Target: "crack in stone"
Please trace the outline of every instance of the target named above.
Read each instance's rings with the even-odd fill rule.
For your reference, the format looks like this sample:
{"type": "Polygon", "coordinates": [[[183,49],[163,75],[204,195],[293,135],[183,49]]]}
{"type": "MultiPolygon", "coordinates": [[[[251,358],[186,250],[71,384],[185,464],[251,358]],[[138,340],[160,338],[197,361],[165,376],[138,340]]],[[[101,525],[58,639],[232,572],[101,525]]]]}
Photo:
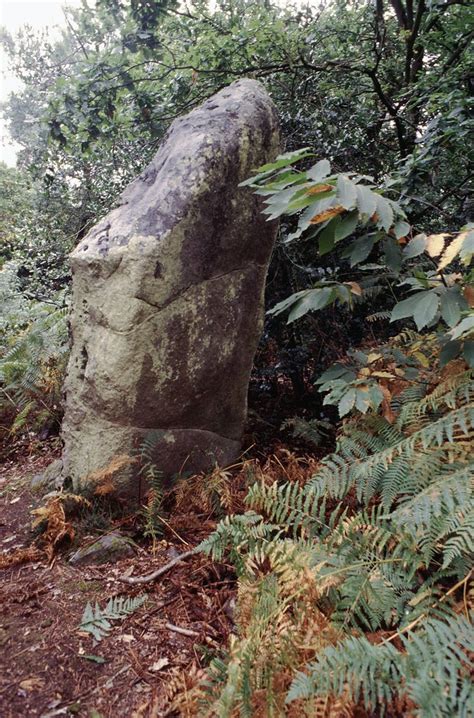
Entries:
{"type": "Polygon", "coordinates": [[[186,287],[180,292],[172,297],[161,305],[155,304],[142,297],[135,295],[133,298],[143,302],[148,305],[158,310],[144,319],[140,322],[129,329],[123,330],[116,329],[105,323],[97,322],[116,335],[127,336],[133,333],[142,327],[147,322],[152,319],[156,318],[157,314],[167,308],[172,304],[180,299],[193,288],[209,284],[215,281],[243,271],[249,268],[264,269],[266,265],[254,263],[255,264],[240,267],[202,281],[191,284],[186,287]]]}
{"type": "MultiPolygon", "coordinates": [[[[134,430],[146,434],[146,433],[159,432],[166,434],[170,432],[174,433],[183,432],[198,432],[202,434],[210,435],[218,437],[224,440],[239,443],[240,439],[239,437],[225,435],[209,429],[194,427],[178,427],[168,426],[164,427],[156,426],[141,426],[134,424],[126,423],[125,421],[113,420],[107,417],[99,416],[102,421],[115,427],[119,427],[124,429],[133,431],[134,430]]],[[[78,421],[78,425],[82,424],[78,421]]]]}

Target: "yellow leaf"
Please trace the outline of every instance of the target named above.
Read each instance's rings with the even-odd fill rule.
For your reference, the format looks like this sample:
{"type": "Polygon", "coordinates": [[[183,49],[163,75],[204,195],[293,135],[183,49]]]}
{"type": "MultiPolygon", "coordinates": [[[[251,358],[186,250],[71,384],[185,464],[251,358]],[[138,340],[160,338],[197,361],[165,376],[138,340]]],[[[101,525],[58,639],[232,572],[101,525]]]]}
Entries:
{"type": "Polygon", "coordinates": [[[369,368],[368,367],[364,367],[359,371],[359,375],[362,376],[369,376],[370,374],[371,373],[369,368]]]}
{"type": "Polygon", "coordinates": [[[429,368],[430,364],[430,363],[427,357],[421,352],[418,351],[413,354],[423,367],[428,368],[429,368]]]}
{"type": "Polygon", "coordinates": [[[395,378],[394,375],[388,372],[382,371],[375,371],[374,373],[373,371],[373,376],[376,376],[380,378],[394,379],[395,378]]]}
{"type": "Polygon", "coordinates": [[[340,214],[345,211],[342,206],[338,205],[338,206],[333,207],[322,212],[314,216],[309,222],[313,224],[321,223],[331,218],[340,214]]]}
{"type": "Polygon", "coordinates": [[[306,194],[311,195],[315,195],[323,192],[332,190],[334,189],[333,185],[327,184],[319,184],[312,187],[307,190],[306,194]]]}
{"type": "Polygon", "coordinates": [[[467,235],[467,232],[461,232],[458,236],[454,238],[445,250],[441,258],[440,262],[438,266],[438,271],[442,270],[448,265],[452,262],[461,249],[464,241],[467,235]]]}
{"type": "Polygon", "coordinates": [[[367,360],[369,364],[374,362],[382,358],[382,355],[378,353],[370,353],[367,358],[367,360]]]}
{"type": "Polygon", "coordinates": [[[430,235],[426,238],[426,243],[425,250],[432,258],[439,256],[442,252],[444,248],[445,242],[445,238],[449,236],[450,235],[446,233],[430,235]]]}

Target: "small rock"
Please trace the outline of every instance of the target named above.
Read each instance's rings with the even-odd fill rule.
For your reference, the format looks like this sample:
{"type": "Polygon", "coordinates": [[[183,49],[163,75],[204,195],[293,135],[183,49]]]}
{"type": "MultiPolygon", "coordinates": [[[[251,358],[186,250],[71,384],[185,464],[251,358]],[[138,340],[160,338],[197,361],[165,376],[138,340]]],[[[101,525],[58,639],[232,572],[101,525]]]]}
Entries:
{"type": "Polygon", "coordinates": [[[124,557],[134,555],[136,549],[134,542],[130,539],[115,532],[99,537],[94,543],[84,547],[79,548],[69,559],[69,563],[73,565],[78,565],[92,563],[102,563],[117,560],[124,557]]]}
{"type": "Polygon", "coordinates": [[[45,478],[44,474],[36,474],[32,477],[30,485],[32,490],[40,489],[44,487],[47,483],[47,481],[45,478]]]}
{"type": "Polygon", "coordinates": [[[62,473],[63,463],[61,459],[57,459],[47,466],[43,473],[34,475],[31,481],[30,485],[33,490],[38,489],[59,488],[62,482],[61,473],[62,473]]]}

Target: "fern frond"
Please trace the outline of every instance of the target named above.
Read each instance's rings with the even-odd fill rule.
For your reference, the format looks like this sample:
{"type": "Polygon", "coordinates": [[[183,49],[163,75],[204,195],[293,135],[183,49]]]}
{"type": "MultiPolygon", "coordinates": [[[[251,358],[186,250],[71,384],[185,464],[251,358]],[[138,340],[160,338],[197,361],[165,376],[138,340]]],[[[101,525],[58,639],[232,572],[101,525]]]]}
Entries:
{"type": "Polygon", "coordinates": [[[122,620],[130,615],[146,601],[147,594],[133,598],[121,596],[117,596],[110,599],[104,609],[101,609],[97,601],[94,607],[90,602],[86,605],[79,628],[80,631],[90,633],[95,640],[99,642],[110,633],[112,626],[110,621],[118,620],[122,620]]]}

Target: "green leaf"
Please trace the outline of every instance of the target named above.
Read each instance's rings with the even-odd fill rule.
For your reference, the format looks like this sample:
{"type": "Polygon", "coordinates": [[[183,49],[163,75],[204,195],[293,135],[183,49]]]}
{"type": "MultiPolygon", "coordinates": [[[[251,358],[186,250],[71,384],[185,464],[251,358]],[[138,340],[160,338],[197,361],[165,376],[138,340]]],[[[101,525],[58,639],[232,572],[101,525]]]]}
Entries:
{"type": "Polygon", "coordinates": [[[363,215],[370,217],[375,213],[377,205],[377,195],[370,189],[362,185],[356,185],[357,205],[359,212],[363,215]]]}
{"type": "Polygon", "coordinates": [[[448,341],[442,348],[440,352],[440,366],[443,367],[450,361],[458,356],[461,350],[461,343],[458,339],[454,341],[448,341]]]}
{"type": "Polygon", "coordinates": [[[255,170],[256,174],[239,184],[239,187],[249,186],[258,182],[270,175],[277,170],[288,166],[300,160],[315,155],[309,148],[303,148],[295,152],[286,153],[278,156],[275,162],[265,164],[255,170]]]}
{"type": "Polygon", "coordinates": [[[451,329],[453,327],[460,321],[461,311],[460,302],[461,298],[459,290],[457,287],[453,287],[444,291],[440,297],[440,310],[441,316],[451,329]]]}
{"type": "Polygon", "coordinates": [[[420,255],[425,251],[427,239],[425,234],[421,234],[414,237],[406,246],[403,251],[403,255],[404,259],[410,259],[420,255]]]}
{"type": "Polygon", "coordinates": [[[89,602],[85,608],[79,629],[84,632],[90,633],[97,642],[98,642],[108,635],[112,627],[110,621],[115,620],[124,619],[144,603],[147,597],[145,593],[145,595],[132,598],[127,598],[119,596],[110,599],[103,611],[96,601],[94,609],[89,602]]]}
{"type": "Polygon", "coordinates": [[[359,219],[357,210],[350,213],[343,218],[335,227],[335,242],[338,242],[344,239],[350,235],[354,232],[358,224],[359,219]]]}
{"type": "Polygon", "coordinates": [[[472,259],[472,255],[474,254],[474,229],[472,229],[467,232],[467,234],[462,244],[459,254],[462,262],[465,266],[469,265],[472,259]]]}
{"type": "Polygon", "coordinates": [[[341,217],[342,216],[338,215],[331,219],[326,226],[321,232],[318,237],[319,249],[319,254],[322,256],[330,252],[334,248],[336,239],[335,238],[336,230],[341,221],[341,217]]]}
{"type": "Polygon", "coordinates": [[[431,291],[424,293],[424,296],[420,297],[413,314],[413,317],[419,331],[430,323],[435,317],[438,311],[439,299],[438,295],[434,292],[431,291]]]}
{"type": "Polygon", "coordinates": [[[350,412],[354,406],[356,398],[356,390],[353,388],[349,388],[342,397],[338,404],[338,408],[339,414],[341,418],[350,412]]]}
{"type": "Polygon", "coordinates": [[[467,363],[470,368],[474,368],[474,340],[465,340],[463,348],[463,355],[467,363]]]}
{"type": "Polygon", "coordinates": [[[390,321],[392,322],[404,318],[413,317],[417,325],[418,330],[430,323],[435,316],[438,309],[439,298],[435,292],[431,290],[427,291],[418,292],[407,299],[400,302],[393,308],[390,321]]]}
{"type": "Polygon", "coordinates": [[[394,214],[391,204],[385,198],[380,195],[376,195],[376,199],[377,203],[376,210],[379,218],[377,222],[377,226],[382,227],[387,233],[393,224],[394,214]]]}
{"type": "Polygon", "coordinates": [[[272,308],[266,313],[272,315],[277,315],[285,311],[291,307],[301,297],[307,294],[309,290],[302,290],[302,291],[295,293],[278,303],[272,308]]]}
{"type": "Polygon", "coordinates": [[[396,241],[396,240],[388,236],[383,243],[383,249],[386,263],[389,269],[396,273],[399,273],[402,265],[402,252],[400,246],[396,241]]]}
{"type": "Polygon", "coordinates": [[[362,389],[358,387],[356,394],[355,408],[362,413],[365,414],[371,406],[371,399],[368,387],[362,389]]]}
{"type": "Polygon", "coordinates": [[[394,223],[393,229],[395,236],[397,240],[403,237],[406,237],[410,231],[411,227],[406,221],[400,220],[394,223]]]}
{"type": "Polygon", "coordinates": [[[317,183],[326,178],[330,174],[331,170],[331,166],[327,158],[319,161],[314,165],[307,171],[307,177],[317,183]]]}
{"type": "Polygon", "coordinates": [[[384,398],[383,393],[378,384],[371,384],[369,388],[369,393],[370,395],[372,408],[375,410],[380,406],[384,398]]]}
{"type": "Polygon", "coordinates": [[[375,244],[377,237],[376,233],[371,235],[366,235],[354,241],[350,246],[348,255],[351,267],[365,260],[371,252],[375,244]]]}
{"type": "Polygon", "coordinates": [[[342,378],[346,381],[349,382],[356,378],[356,374],[352,371],[345,365],[341,364],[334,364],[321,375],[315,382],[316,385],[320,385],[332,380],[342,378]]]}
{"type": "Polygon", "coordinates": [[[310,311],[315,311],[321,309],[334,300],[335,296],[333,288],[329,287],[323,287],[310,290],[300,299],[295,303],[288,317],[287,323],[289,324],[298,319],[310,311]]]}
{"type": "Polygon", "coordinates": [[[351,209],[356,206],[357,196],[356,186],[353,182],[343,175],[339,175],[337,181],[337,203],[346,209],[351,209]]]}
{"type": "Polygon", "coordinates": [[[470,335],[474,329],[474,313],[464,318],[455,328],[454,328],[449,332],[453,340],[459,338],[465,334],[470,335]]]}

